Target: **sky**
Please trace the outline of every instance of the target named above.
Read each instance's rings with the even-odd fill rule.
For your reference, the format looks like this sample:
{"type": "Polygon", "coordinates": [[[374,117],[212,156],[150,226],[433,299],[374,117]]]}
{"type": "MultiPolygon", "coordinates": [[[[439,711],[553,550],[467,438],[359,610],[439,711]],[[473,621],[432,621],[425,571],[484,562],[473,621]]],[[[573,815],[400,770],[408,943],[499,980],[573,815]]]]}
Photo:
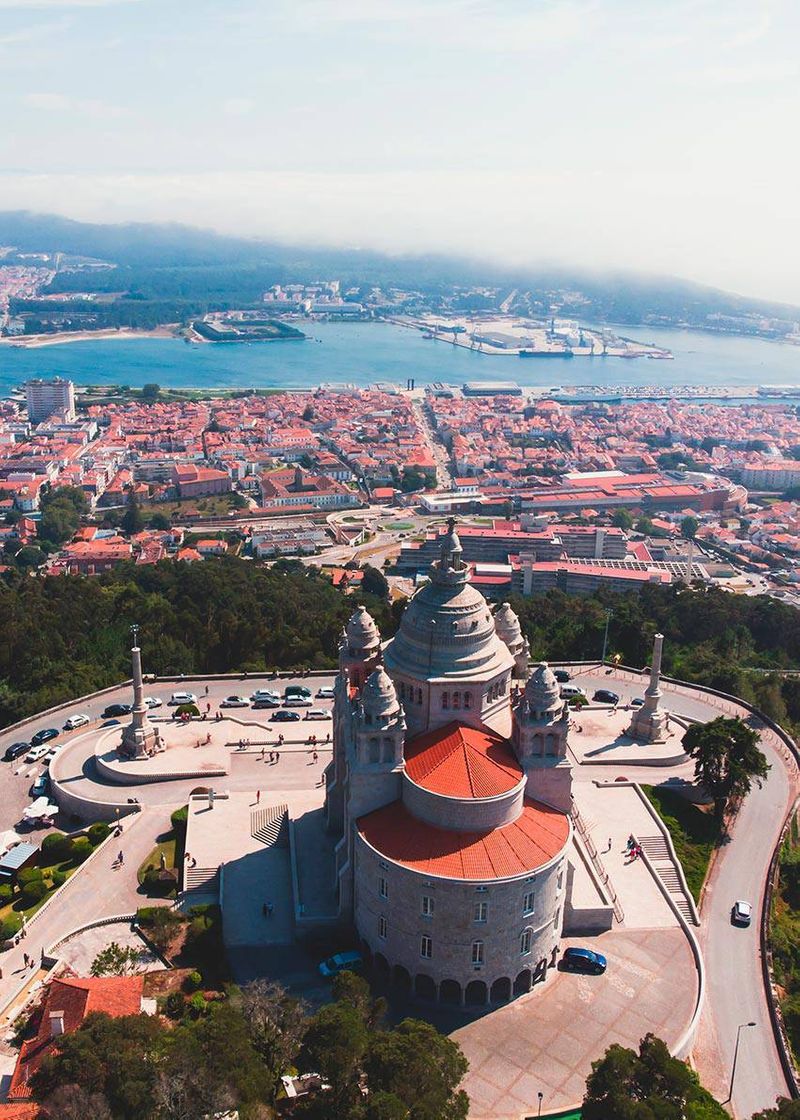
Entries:
{"type": "Polygon", "coordinates": [[[0,209],[26,208],[97,221],[177,220],[234,234],[398,252],[449,251],[513,265],[550,263],[675,275],[750,295],[800,304],[800,143],[800,4],[792,0],[408,0],[0,0],[0,209]]]}

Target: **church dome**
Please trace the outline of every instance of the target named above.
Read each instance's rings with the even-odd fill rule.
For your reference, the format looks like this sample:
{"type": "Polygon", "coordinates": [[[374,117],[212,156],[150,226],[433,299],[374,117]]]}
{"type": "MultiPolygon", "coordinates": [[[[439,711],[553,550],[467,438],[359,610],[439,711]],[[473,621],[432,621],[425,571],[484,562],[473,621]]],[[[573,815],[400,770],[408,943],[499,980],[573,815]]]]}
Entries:
{"type": "Polygon", "coordinates": [[[352,614],[347,624],[346,631],[347,644],[352,649],[368,649],[379,646],[380,641],[380,635],[375,621],[364,606],[360,605],[352,614]]]}
{"type": "Polygon", "coordinates": [[[394,684],[383,667],[379,666],[368,678],[361,693],[361,700],[364,712],[377,720],[388,718],[397,714],[400,707],[394,684]]]}
{"type": "Polygon", "coordinates": [[[547,712],[562,707],[559,684],[553,672],[546,662],[540,662],[526,683],[524,694],[529,710],[540,712],[547,712]]]}
{"type": "Polygon", "coordinates": [[[509,603],[505,602],[495,611],[494,617],[496,632],[501,639],[510,649],[514,650],[521,646],[523,641],[520,622],[518,617],[511,607],[509,603]]]}

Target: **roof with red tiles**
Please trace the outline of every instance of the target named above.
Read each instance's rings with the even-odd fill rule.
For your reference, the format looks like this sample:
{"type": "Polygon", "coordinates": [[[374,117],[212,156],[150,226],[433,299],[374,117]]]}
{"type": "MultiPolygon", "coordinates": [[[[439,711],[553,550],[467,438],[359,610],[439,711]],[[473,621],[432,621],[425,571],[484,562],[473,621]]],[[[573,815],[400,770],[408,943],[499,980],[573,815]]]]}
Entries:
{"type": "Polygon", "coordinates": [[[504,827],[482,832],[457,831],[436,827],[414,817],[401,801],[396,801],[359,819],[358,826],[361,837],[383,857],[423,874],[455,879],[478,880],[509,878],[534,871],[552,860],[564,847],[569,837],[569,822],[566,815],[544,804],[526,799],[520,817],[504,827]]]}
{"type": "Polygon", "coordinates": [[[92,1012],[102,1012],[113,1017],[140,1014],[143,989],[143,975],[124,977],[80,978],[58,977],[51,982],[39,1014],[39,1022],[36,1036],[22,1044],[7,1097],[25,1099],[31,1095],[29,1081],[44,1059],[57,1047],[58,1037],[52,1036],[51,1015],[61,1011],[63,1015],[63,1033],[73,1032],[79,1028],[86,1016],[92,1012]]]}
{"type": "Polygon", "coordinates": [[[520,782],[523,772],[509,745],[503,737],[489,730],[463,725],[453,721],[445,726],[413,737],[405,745],[406,772],[410,779],[427,790],[450,797],[470,799],[492,797],[513,789],[520,782]]]}

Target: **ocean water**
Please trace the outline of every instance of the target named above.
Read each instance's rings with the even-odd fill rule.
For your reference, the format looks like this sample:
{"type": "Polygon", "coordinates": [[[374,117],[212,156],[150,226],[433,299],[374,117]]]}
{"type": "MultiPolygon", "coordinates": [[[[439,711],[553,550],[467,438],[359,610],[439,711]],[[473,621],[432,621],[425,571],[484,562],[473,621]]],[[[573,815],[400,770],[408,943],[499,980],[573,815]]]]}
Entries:
{"type": "Polygon", "coordinates": [[[180,340],[138,338],[81,342],[30,349],[0,345],[0,396],[7,395],[29,377],[67,376],[79,384],[125,384],[138,387],[150,381],[174,388],[310,388],[325,382],[364,385],[380,381],[402,384],[414,377],[418,386],[437,381],[459,385],[468,380],[512,380],[524,386],[547,388],[593,384],[609,390],[625,385],[653,386],[708,385],[745,386],[777,384],[800,386],[800,347],[744,338],[684,331],[626,327],[617,329],[623,335],[669,348],[676,355],[673,361],[609,358],[535,359],[481,354],[440,341],[424,339],[420,333],[385,323],[335,324],[310,324],[308,341],[294,342],[190,345],[180,340]]]}

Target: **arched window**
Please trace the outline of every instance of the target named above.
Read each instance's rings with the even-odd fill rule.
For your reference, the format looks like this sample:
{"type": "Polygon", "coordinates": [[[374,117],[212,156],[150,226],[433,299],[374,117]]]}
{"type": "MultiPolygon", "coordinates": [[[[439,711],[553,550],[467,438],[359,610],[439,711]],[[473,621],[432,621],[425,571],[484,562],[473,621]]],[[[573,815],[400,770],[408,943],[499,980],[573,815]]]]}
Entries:
{"type": "Polygon", "coordinates": [[[452,703],[453,709],[460,709],[460,692],[455,691],[453,692],[452,703]]]}
{"type": "Polygon", "coordinates": [[[463,699],[463,705],[464,709],[471,709],[472,705],[472,694],[469,692],[465,692],[463,699]]]}
{"type": "Polygon", "coordinates": [[[421,705],[423,701],[422,693],[422,689],[418,687],[417,692],[417,703],[421,705]]]}
{"type": "Polygon", "coordinates": [[[475,940],[472,944],[472,965],[483,965],[484,961],[484,942],[481,940],[475,940]]]}
{"type": "Polygon", "coordinates": [[[441,708],[447,710],[449,707],[449,693],[445,691],[441,696],[441,708]]]}
{"type": "Polygon", "coordinates": [[[530,954],[531,950],[532,932],[531,927],[526,927],[523,931],[520,938],[520,954],[524,956],[530,954]]]}
{"type": "Polygon", "coordinates": [[[394,749],[394,742],[392,738],[388,737],[384,737],[383,742],[383,761],[389,763],[393,761],[394,749]]]}

